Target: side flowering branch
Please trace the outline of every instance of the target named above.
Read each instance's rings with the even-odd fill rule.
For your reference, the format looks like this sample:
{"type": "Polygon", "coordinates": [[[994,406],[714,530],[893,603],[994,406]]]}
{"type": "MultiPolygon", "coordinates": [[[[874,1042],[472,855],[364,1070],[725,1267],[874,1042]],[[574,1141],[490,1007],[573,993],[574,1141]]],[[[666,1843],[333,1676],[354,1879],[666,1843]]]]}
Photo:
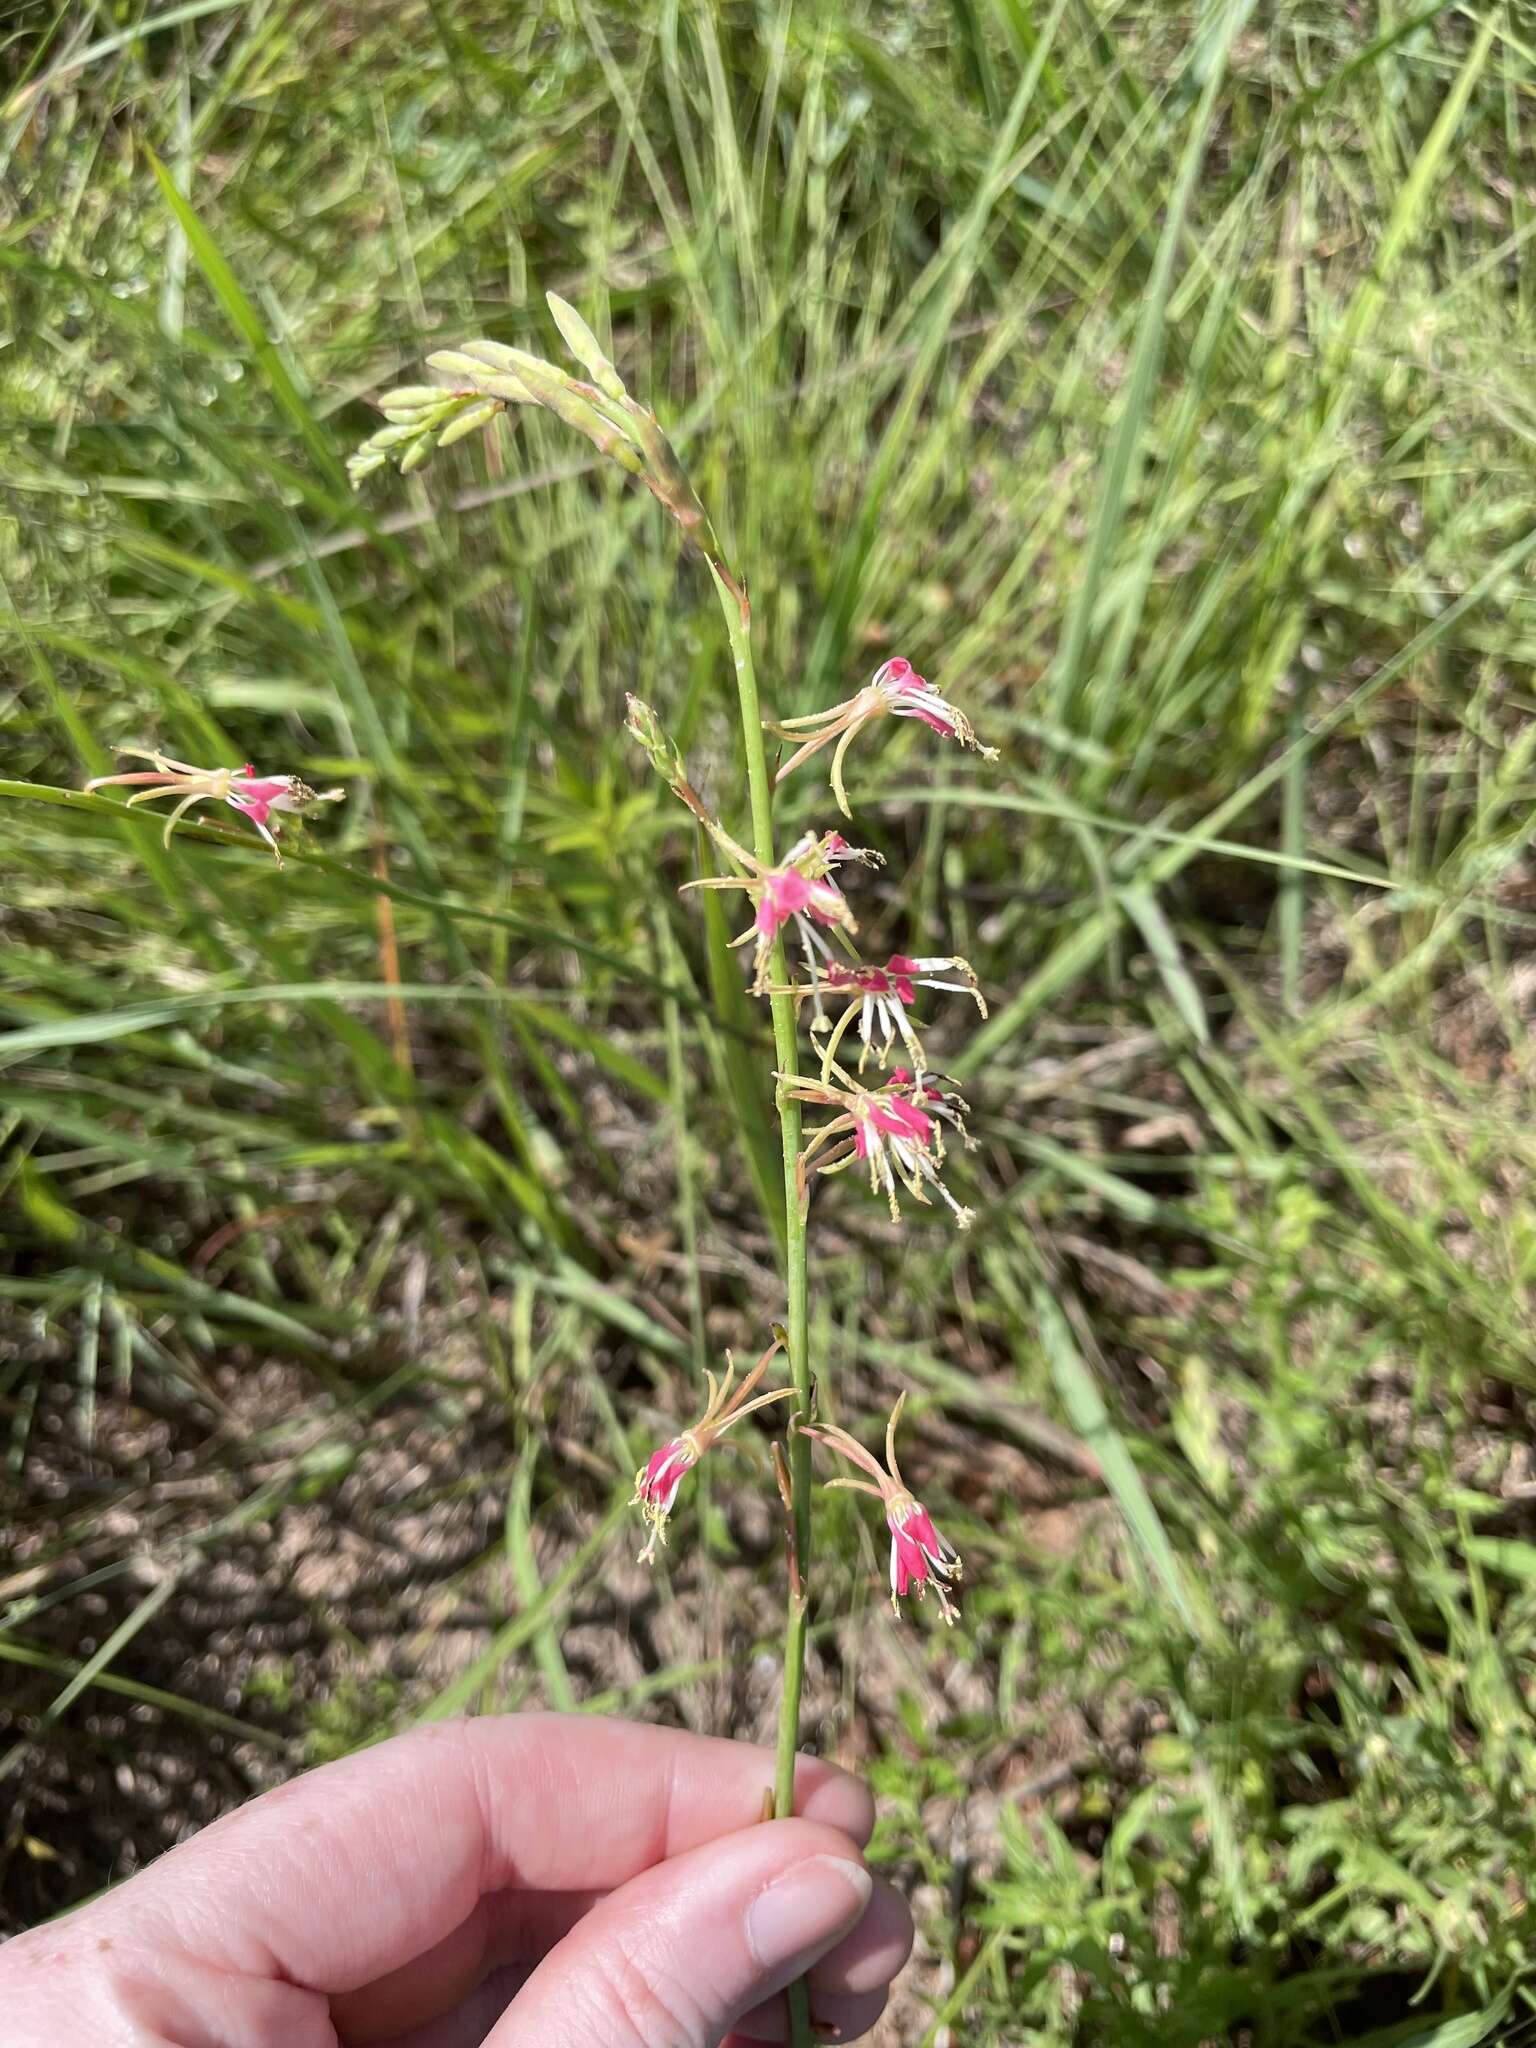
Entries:
{"type": "Polygon", "coordinates": [[[971,965],[960,956],[911,956],[892,953],[883,964],[829,961],[815,984],[793,983],[767,992],[788,994],[798,1003],[810,999],[813,1005],[812,1031],[830,1033],[822,1049],[822,1077],[829,1075],[844,1036],[855,1027],[861,1042],[858,1066],[861,1073],[871,1055],[881,1066],[888,1062],[898,1039],[920,1074],[926,1066],[925,1053],[909,1012],[919,988],[968,995],[985,1019],[988,1009],[971,965]],[[827,1014],[827,1006],[844,1005],[834,1026],[827,1014]]]}
{"type": "Polygon", "coordinates": [[[722,1435],[750,1413],[794,1396],[794,1387],[783,1387],[753,1396],[774,1357],[782,1349],[782,1339],[777,1335],[733,1394],[734,1364],[727,1355],[727,1370],[722,1383],[706,1371],[709,1400],[702,1416],[678,1435],[660,1446],[637,1473],[632,1504],[640,1507],[649,1532],[638,1561],[650,1562],[658,1543],[666,1545],[665,1529],[683,1479],[722,1435]]]}
{"type": "Polygon", "coordinates": [[[870,850],[851,847],[837,832],[819,835],[805,834],[778,863],[768,864],[748,855],[744,876],[711,877],[684,884],[684,889],[744,889],[753,905],[753,922],[732,942],[733,946],[753,945],[754,993],[772,995],[782,986],[768,980],[775,948],[789,928],[798,941],[813,988],[818,984],[823,962],[830,966],[834,957],[825,933],[850,938],[858,929],[855,917],[839,886],[830,878],[833,868],[848,861],[876,866],[882,857],[870,850]]]}
{"type": "Polygon", "coordinates": [[[963,1567],[959,1553],[937,1530],[930,1514],[906,1485],[895,1456],[895,1435],[906,1400],[905,1391],[898,1398],[887,1425],[884,1465],[848,1432],[832,1424],[802,1425],[803,1434],[821,1443],[868,1476],[864,1479],[842,1477],[826,1482],[830,1488],[848,1488],[880,1499],[891,1539],[890,1578],[892,1609],[899,1612],[899,1600],[910,1593],[921,1600],[932,1585],[945,1622],[953,1626],[957,1614],[948,1589],[961,1578],[963,1567]]]}
{"type": "Polygon", "coordinates": [[[760,866],[755,857],[729,834],[689,781],[683,756],[649,704],[631,694],[626,696],[626,729],[645,751],[655,771],[690,812],[729,861],[745,874],[760,866]]]}
{"type": "Polygon", "coordinates": [[[974,1221],[973,1212],[955,1199],[942,1179],[945,1122],[955,1129],[968,1149],[973,1145],[964,1122],[969,1107],[956,1092],[939,1084],[931,1075],[918,1076],[898,1066],[880,1086],[866,1088],[833,1062],[830,1077],[818,1079],[780,1074],[777,1078],[782,1093],[805,1104],[833,1110],[832,1118],[812,1133],[801,1156],[799,1181],[802,1203],[808,1199],[808,1173],[834,1174],[855,1165],[867,1165],[872,1192],[885,1194],[893,1221],[900,1221],[898,1186],[925,1207],[936,1192],[964,1230],[974,1221]]]}
{"type": "Polygon", "coordinates": [[[294,774],[260,775],[250,762],[239,768],[203,769],[171,758],[156,750],[117,748],[122,757],[152,762],[152,768],[93,778],[84,785],[87,791],[133,785],[136,793],[126,799],[129,808],[171,796],[177,799],[166,820],[163,841],[168,846],[178,822],[193,806],[206,801],[222,802],[247,819],[272,851],[279,868],[284,864],[275,834],[280,824],[280,814],[303,814],[317,805],[343,801],[346,793],[340,786],[317,792],[294,774]]]}
{"type": "Polygon", "coordinates": [[[779,783],[828,745],[836,742],[830,770],[831,789],[844,816],[852,816],[842,775],[849,744],[864,730],[888,716],[917,719],[941,735],[989,760],[997,758],[997,749],[982,745],[964,712],[938,692],[904,657],[895,657],[882,664],[868,684],[850,698],[822,712],[766,724],[769,732],[798,744],[795,752],[777,771],[779,783]]]}

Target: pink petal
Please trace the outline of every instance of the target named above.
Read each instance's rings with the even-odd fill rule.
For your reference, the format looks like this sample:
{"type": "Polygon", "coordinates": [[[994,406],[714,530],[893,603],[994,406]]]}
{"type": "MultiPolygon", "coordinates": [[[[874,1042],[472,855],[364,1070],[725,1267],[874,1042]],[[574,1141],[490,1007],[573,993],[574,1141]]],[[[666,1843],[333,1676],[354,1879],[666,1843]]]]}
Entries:
{"type": "Polygon", "coordinates": [[[653,1452],[644,1469],[637,1490],[641,1500],[666,1512],[670,1511],[681,1483],[693,1461],[687,1446],[679,1439],[673,1439],[653,1452]]]}
{"type": "Polygon", "coordinates": [[[930,1143],[934,1127],[932,1117],[909,1103],[896,1099],[874,1105],[869,1112],[870,1121],[885,1134],[915,1142],[924,1148],[930,1143]]]}
{"type": "Polygon", "coordinates": [[[758,897],[755,925],[760,935],[771,939],[791,918],[811,905],[814,887],[810,880],[793,868],[770,870],[763,880],[758,897]]]}
{"type": "Polygon", "coordinates": [[[897,715],[908,716],[919,719],[942,736],[951,738],[955,736],[955,730],[952,722],[942,714],[926,706],[904,702],[895,707],[897,715]]]}
{"type": "Polygon", "coordinates": [[[808,885],[809,894],[805,907],[813,919],[826,926],[836,926],[844,921],[846,914],[846,902],[841,892],[830,882],[819,880],[808,885]]]}

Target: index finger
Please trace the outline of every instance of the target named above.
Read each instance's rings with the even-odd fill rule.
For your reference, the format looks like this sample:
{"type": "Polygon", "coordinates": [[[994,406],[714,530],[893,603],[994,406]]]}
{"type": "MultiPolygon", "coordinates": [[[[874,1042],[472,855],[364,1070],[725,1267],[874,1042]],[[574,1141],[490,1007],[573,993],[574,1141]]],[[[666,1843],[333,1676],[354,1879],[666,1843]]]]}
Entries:
{"type": "MultiPolygon", "coordinates": [[[[757,1821],[774,1774],[773,1756],[762,1747],[619,1721],[539,1713],[450,1722],[424,1728],[309,1773],[220,1821],[158,1862],[98,1909],[130,1917],[135,1940],[153,1934],[218,1967],[330,1992],[355,1989],[427,1949],[463,1923],[485,1893],[509,1889],[592,1891],[620,1886],[649,1866],[757,1821]]],[[[796,1772],[796,1812],[841,1830],[862,1847],[873,1828],[873,1803],[866,1787],[833,1765],[801,1757],[796,1772]]]]}

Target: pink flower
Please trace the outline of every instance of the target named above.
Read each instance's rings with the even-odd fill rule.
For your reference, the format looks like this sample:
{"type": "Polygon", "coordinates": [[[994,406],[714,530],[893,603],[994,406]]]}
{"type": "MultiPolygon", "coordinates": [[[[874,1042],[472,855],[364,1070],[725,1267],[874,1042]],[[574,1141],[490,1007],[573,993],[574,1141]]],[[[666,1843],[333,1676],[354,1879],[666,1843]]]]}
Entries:
{"type": "Polygon", "coordinates": [[[822,1000],[844,999],[844,1006],[824,1051],[824,1064],[831,1063],[848,1028],[856,1026],[861,1042],[859,1072],[872,1052],[881,1063],[889,1059],[898,1038],[920,1071],[926,1063],[922,1045],[908,1012],[919,988],[969,994],[984,1018],[988,1011],[970,964],[958,956],[916,957],[893,953],[883,965],[827,961],[816,984],[794,983],[765,991],[813,999],[813,1030],[824,1031],[830,1026],[822,1000]]]}
{"type": "Polygon", "coordinates": [[[881,691],[891,715],[918,719],[943,736],[959,741],[963,746],[980,751],[988,758],[995,758],[997,750],[981,748],[974,731],[964,713],[946,699],[902,657],[895,657],[878,669],[869,687],[881,691]]]}
{"type": "Polygon", "coordinates": [[[887,1426],[885,1466],[846,1431],[834,1425],[802,1426],[805,1434],[821,1442],[869,1475],[869,1481],[842,1477],[826,1484],[864,1492],[881,1500],[891,1538],[890,1582],[893,1612],[909,1592],[922,1599],[932,1584],[945,1622],[952,1625],[957,1615],[947,1588],[962,1575],[962,1560],[953,1547],[937,1530],[931,1516],[904,1483],[895,1455],[894,1438],[906,1397],[904,1392],[898,1399],[887,1426]]]}
{"type": "Polygon", "coordinates": [[[823,964],[834,957],[823,932],[833,930],[852,934],[858,925],[840,888],[830,877],[832,869],[847,860],[876,865],[881,857],[870,850],[854,848],[836,832],[821,835],[805,834],[776,866],[767,866],[719,833],[715,835],[746,871],[743,875],[715,877],[686,884],[685,888],[744,889],[753,903],[753,922],[732,944],[754,944],[754,993],[767,992],[766,974],[775,945],[788,928],[798,939],[814,987],[818,983],[823,964]]]}
{"type": "MultiPolygon", "coordinates": [[[[651,1543],[655,1541],[672,1509],[682,1480],[701,1455],[701,1448],[696,1437],[690,1432],[666,1443],[652,1453],[646,1464],[636,1476],[634,1504],[640,1504],[652,1528],[651,1543]]],[[[651,1546],[649,1542],[641,1560],[649,1556],[651,1546]]]]}
{"type": "Polygon", "coordinates": [[[964,1121],[969,1107],[954,1089],[941,1085],[943,1078],[920,1072],[916,1076],[903,1066],[891,1069],[886,1086],[891,1092],[917,1103],[929,1118],[948,1123],[958,1131],[968,1148],[971,1143],[964,1121]]]}
{"type": "Polygon", "coordinates": [[[765,871],[756,900],[754,928],[758,935],[771,944],[787,922],[807,918],[825,927],[845,926],[850,920],[845,898],[834,882],[809,876],[788,865],[765,871]]]}
{"type": "Polygon", "coordinates": [[[293,808],[293,778],[289,776],[257,778],[253,765],[247,764],[241,773],[233,779],[228,800],[232,807],[250,817],[258,826],[265,825],[273,811],[293,808]]]}
{"type": "Polygon", "coordinates": [[[957,1571],[960,1563],[951,1546],[939,1535],[927,1510],[914,1499],[904,1505],[892,1502],[887,1509],[887,1521],[892,1537],[892,1580],[894,1597],[904,1596],[913,1585],[921,1598],[930,1576],[938,1588],[947,1621],[954,1617],[945,1599],[940,1573],[957,1571]]]}
{"type": "Polygon", "coordinates": [[[684,1478],[721,1434],[750,1412],[794,1395],[793,1387],[780,1388],[749,1399],[783,1341],[777,1335],[733,1396],[734,1366],[727,1353],[727,1371],[723,1383],[717,1383],[712,1373],[705,1374],[710,1400],[700,1421],[656,1449],[636,1476],[632,1505],[639,1505],[650,1532],[637,1561],[651,1562],[658,1542],[665,1546],[665,1526],[684,1478]]]}
{"type": "Polygon", "coordinates": [[[251,763],[237,769],[204,770],[169,758],[157,751],[118,748],[121,755],[153,762],[153,769],[91,779],[85,789],[147,784],[127,800],[129,807],[174,794],[179,800],[167,818],[163,842],[168,845],[177,822],[194,804],[206,800],[221,801],[248,818],[273,851],[279,867],[283,864],[275,835],[277,813],[302,813],[316,804],[343,801],[346,792],[340,787],[318,792],[293,775],[259,776],[251,763]]]}
{"type": "Polygon", "coordinates": [[[836,1114],[809,1137],[798,1164],[801,1195],[805,1199],[809,1171],[830,1175],[857,1163],[868,1166],[872,1193],[885,1193],[893,1220],[899,1221],[898,1182],[917,1202],[928,1205],[930,1188],[948,1205],[961,1229],[969,1227],[974,1215],[952,1197],[939,1172],[945,1156],[942,1123],[952,1124],[968,1147],[971,1143],[963,1121],[967,1106],[957,1093],[915,1081],[906,1069],[898,1069],[884,1085],[866,1090],[832,1060],[820,1079],[776,1074],[785,1098],[835,1110],[836,1114]]]}
{"type": "Polygon", "coordinates": [[[800,743],[778,772],[779,782],[828,744],[837,741],[831,765],[831,786],[843,815],[851,815],[843,779],[843,764],[849,744],[867,726],[885,716],[916,718],[941,735],[993,760],[998,750],[981,745],[966,715],[920,675],[905,658],[895,657],[882,664],[869,683],[852,697],[825,711],[776,723],[765,722],[777,736],[800,743]]]}

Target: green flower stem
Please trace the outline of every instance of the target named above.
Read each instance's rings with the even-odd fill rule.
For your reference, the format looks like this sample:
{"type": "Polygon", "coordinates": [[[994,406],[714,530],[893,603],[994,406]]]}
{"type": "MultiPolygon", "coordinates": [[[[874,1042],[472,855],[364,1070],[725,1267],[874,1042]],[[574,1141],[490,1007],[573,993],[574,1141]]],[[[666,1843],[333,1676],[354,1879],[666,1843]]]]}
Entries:
{"type": "MultiPolygon", "coordinates": [[[[807,1628],[812,1486],[809,1438],[791,1429],[789,1455],[793,1575],[787,1598],[783,1680],[776,1749],[775,1812],[778,1817],[792,1817],[807,1628]]],[[[750,640],[750,611],[743,593],[712,559],[710,565],[724,615],[733,659],[749,785],[753,848],[760,863],[773,865],[772,795],[750,640]]],[[[778,1102],[783,1158],[786,1233],[787,1355],[798,1420],[810,1419],[806,1229],[798,1182],[801,1135],[801,1106],[780,1094],[778,1102]]],[[[798,1075],[797,1023],[793,999],[777,994],[770,999],[777,1067],[786,1077],[798,1075]]],[[[788,1993],[793,2048],[814,2048],[805,1984],[795,1983],[788,1993]]],[[[782,941],[777,942],[770,962],[773,982],[782,987],[789,981],[782,941]]]]}

